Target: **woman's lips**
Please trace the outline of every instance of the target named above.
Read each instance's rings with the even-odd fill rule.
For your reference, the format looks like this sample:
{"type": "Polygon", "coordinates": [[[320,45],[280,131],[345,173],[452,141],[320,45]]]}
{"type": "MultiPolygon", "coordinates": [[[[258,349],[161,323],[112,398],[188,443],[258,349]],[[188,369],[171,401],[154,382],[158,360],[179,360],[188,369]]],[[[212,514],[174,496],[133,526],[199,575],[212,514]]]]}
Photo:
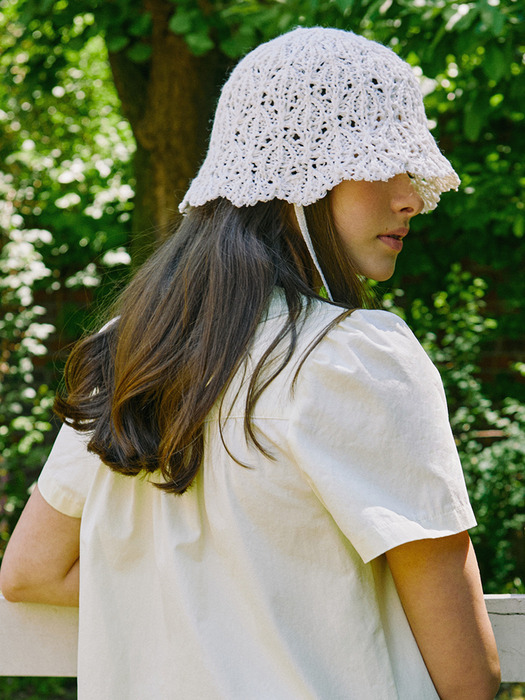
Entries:
{"type": "Polygon", "coordinates": [[[378,236],[379,240],[380,240],[395,251],[400,252],[403,247],[403,241],[395,238],[385,235],[383,236],[378,236]]]}
{"type": "Polygon", "coordinates": [[[408,234],[408,229],[403,227],[389,232],[383,235],[377,236],[381,241],[392,249],[397,252],[401,251],[403,247],[403,238],[408,234]]]}

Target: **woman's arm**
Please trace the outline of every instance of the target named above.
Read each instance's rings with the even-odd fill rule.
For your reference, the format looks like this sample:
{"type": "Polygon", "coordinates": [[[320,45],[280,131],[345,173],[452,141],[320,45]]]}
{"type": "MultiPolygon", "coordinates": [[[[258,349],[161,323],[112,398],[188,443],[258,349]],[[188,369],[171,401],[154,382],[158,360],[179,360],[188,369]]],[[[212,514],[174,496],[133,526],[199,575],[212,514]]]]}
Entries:
{"type": "Polygon", "coordinates": [[[9,541],[0,570],[0,589],[7,600],[14,602],[31,602],[70,606],[78,606],[79,586],[79,549],[80,519],[64,515],[49,505],[35,487],[9,541]]]}
{"type": "Polygon", "coordinates": [[[492,629],[485,606],[477,562],[468,534],[463,532],[448,537],[410,542],[388,551],[386,555],[402,604],[424,660],[441,700],[494,700],[500,681],[499,661],[492,629]]]}

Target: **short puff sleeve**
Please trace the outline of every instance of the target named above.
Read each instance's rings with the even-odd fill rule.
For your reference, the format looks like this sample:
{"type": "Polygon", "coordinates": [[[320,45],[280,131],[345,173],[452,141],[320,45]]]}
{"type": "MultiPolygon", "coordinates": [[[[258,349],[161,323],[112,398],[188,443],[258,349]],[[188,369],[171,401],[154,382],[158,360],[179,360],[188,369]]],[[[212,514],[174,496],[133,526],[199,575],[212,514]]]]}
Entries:
{"type": "Polygon", "coordinates": [[[53,508],[66,515],[73,517],[81,517],[85,501],[101,462],[99,458],[87,450],[87,444],[89,440],[89,433],[79,433],[69,426],[63,424],[38,480],[38,488],[42,496],[53,508]]]}
{"type": "Polygon", "coordinates": [[[446,401],[440,375],[407,325],[395,315],[384,311],[359,310],[354,312],[331,330],[307,358],[298,376],[288,434],[289,445],[295,460],[318,496],[365,563],[394,547],[410,541],[447,536],[468,529],[476,524],[469,502],[461,466],[449,422],[446,401]]]}

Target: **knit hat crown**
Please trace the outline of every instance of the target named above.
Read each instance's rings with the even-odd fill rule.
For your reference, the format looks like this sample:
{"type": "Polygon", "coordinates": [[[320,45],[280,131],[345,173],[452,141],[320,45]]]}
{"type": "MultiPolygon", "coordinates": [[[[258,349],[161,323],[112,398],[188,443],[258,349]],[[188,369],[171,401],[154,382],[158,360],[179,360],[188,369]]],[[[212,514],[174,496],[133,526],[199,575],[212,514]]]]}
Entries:
{"type": "Polygon", "coordinates": [[[390,49],[351,32],[317,27],[296,29],[257,47],[238,63],[223,88],[217,108],[207,156],[180,206],[181,212],[223,196],[237,206],[247,206],[277,198],[296,205],[306,206],[318,200],[343,180],[387,180],[401,173],[410,173],[415,187],[424,202],[424,212],[435,208],[442,192],[458,187],[459,179],[449,162],[440,152],[428,128],[420,88],[412,69],[390,49]]]}

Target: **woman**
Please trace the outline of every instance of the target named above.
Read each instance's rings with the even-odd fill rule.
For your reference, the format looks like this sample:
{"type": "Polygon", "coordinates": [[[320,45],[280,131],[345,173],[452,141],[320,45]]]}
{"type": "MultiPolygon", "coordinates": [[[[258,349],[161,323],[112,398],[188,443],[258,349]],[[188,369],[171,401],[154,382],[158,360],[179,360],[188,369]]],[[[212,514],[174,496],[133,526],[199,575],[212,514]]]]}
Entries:
{"type": "Polygon", "coordinates": [[[295,30],[257,48],[239,63],[224,88],[217,109],[208,155],[180,208],[186,215],[176,233],[139,272],[113,311],[114,320],[74,348],[66,372],[67,396],[57,398],[56,409],[65,424],[9,544],[2,570],[1,586],[7,599],[77,605],[80,573],[79,698],[83,698],[380,699],[494,698],[500,677],[497,654],[467,529],[475,524],[450,428],[439,375],[406,325],[394,315],[373,308],[363,278],[389,279],[413,217],[436,206],[441,192],[458,186],[458,178],[428,132],[420,93],[411,69],[388,49],[346,31],[316,28],[295,30]]]}

